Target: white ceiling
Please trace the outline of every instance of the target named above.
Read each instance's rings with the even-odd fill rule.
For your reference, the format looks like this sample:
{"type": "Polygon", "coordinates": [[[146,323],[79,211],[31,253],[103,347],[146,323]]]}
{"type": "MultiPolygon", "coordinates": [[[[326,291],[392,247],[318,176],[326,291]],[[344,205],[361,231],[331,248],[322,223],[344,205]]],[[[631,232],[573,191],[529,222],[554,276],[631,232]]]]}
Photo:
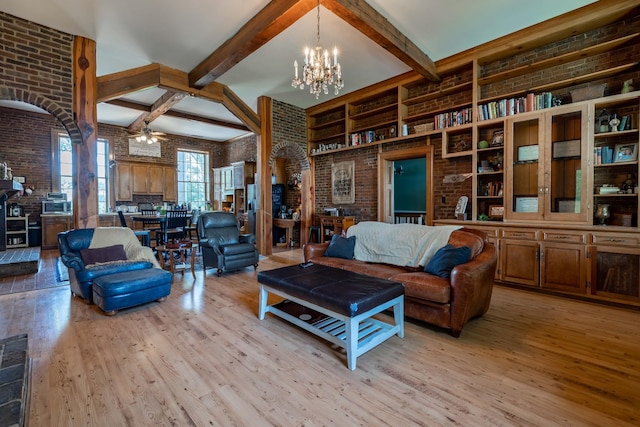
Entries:
{"type": "MultiPolygon", "coordinates": [[[[269,0],[102,0],[2,0],[0,8],[3,12],[72,34],[96,40],[98,76],[155,63],[189,72],[235,33],[249,20],[268,4],[269,0]]],[[[370,5],[435,61],[593,2],[589,0],[459,0],[455,1],[431,0],[366,0],[370,5]]],[[[335,95],[321,95],[318,101],[308,91],[291,88],[294,59],[302,60],[304,47],[315,45],[316,13],[314,9],[219,78],[218,82],[225,84],[255,111],[258,97],[265,96],[303,108],[331,99],[335,95]]],[[[409,67],[326,9],[321,7],[321,45],[328,48],[338,46],[345,84],[344,94],[408,71],[409,67]]],[[[153,130],[220,141],[243,135],[245,131],[162,115],[150,125],[153,130]]],[[[174,106],[172,110],[237,123],[241,122],[221,105],[187,97],[174,106]]],[[[126,127],[140,115],[139,111],[101,103],[98,107],[98,121],[126,127]]],[[[165,92],[160,89],[150,89],[125,96],[125,100],[141,102],[150,105],[165,92]]]]}

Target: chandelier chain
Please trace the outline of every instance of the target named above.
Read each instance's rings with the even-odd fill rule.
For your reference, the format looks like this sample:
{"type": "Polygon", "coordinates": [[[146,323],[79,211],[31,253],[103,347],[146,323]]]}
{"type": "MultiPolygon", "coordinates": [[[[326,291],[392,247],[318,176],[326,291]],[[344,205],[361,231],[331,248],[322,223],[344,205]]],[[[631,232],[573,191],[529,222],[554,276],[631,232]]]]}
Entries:
{"type": "Polygon", "coordinates": [[[307,85],[311,93],[318,99],[320,93],[328,94],[328,90],[329,86],[333,86],[335,95],[339,95],[339,90],[343,88],[344,84],[341,74],[341,67],[337,58],[338,53],[335,47],[333,53],[333,59],[329,54],[328,50],[323,50],[320,43],[320,1],[318,1],[317,12],[317,36],[315,49],[306,48],[303,68],[301,78],[299,75],[298,62],[294,59],[294,78],[292,81],[292,87],[303,89],[307,85]]]}

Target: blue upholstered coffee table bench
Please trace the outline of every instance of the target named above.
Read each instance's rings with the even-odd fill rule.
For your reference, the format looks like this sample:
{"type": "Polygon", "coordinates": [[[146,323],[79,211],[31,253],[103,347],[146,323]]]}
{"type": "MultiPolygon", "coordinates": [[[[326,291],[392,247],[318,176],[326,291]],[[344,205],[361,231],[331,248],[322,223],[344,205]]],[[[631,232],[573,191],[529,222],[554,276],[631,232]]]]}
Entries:
{"type": "Polygon", "coordinates": [[[258,280],[260,284],[259,305],[259,319],[263,320],[266,313],[270,312],[345,349],[347,354],[347,365],[350,370],[355,370],[357,357],[370,350],[394,335],[404,337],[404,286],[399,283],[325,266],[313,265],[303,269],[299,264],[268,271],[258,272],[258,280]],[[323,315],[319,317],[306,313],[299,316],[283,306],[282,301],[276,304],[266,305],[269,292],[280,296],[309,309],[313,313],[323,315]],[[393,308],[394,325],[371,317],[391,307],[393,308]]]}
{"type": "Polygon", "coordinates": [[[154,301],[163,301],[170,294],[173,275],[168,271],[156,268],[145,269],[116,273],[95,278],[92,285],[93,302],[97,305],[108,315],[114,315],[121,309],[132,307],[154,301]]]}

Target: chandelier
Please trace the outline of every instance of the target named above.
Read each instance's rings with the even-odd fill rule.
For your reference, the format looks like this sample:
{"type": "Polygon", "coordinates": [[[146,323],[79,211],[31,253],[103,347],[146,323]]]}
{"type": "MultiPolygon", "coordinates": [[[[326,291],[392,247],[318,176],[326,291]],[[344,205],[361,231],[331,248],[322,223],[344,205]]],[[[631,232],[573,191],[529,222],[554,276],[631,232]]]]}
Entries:
{"type": "Polygon", "coordinates": [[[292,87],[298,87],[302,90],[306,85],[310,88],[310,93],[315,95],[317,100],[321,91],[328,95],[328,86],[334,86],[334,95],[338,95],[340,89],[344,88],[344,83],[341,76],[341,67],[338,62],[337,53],[337,48],[334,48],[332,58],[329,54],[328,50],[323,50],[320,44],[320,1],[318,0],[317,13],[317,40],[315,50],[305,49],[305,54],[304,65],[302,71],[302,78],[299,77],[297,60],[294,60],[294,68],[295,76],[292,82],[292,87]]]}

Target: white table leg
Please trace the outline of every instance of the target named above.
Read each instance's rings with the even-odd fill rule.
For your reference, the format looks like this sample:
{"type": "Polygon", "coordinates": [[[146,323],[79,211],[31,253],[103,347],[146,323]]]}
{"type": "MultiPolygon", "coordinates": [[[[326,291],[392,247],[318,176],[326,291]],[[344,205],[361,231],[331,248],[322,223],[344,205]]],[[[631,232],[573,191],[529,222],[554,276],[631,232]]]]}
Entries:
{"type": "Polygon", "coordinates": [[[393,308],[395,324],[397,326],[399,326],[399,330],[397,334],[400,338],[404,338],[404,299],[402,298],[393,308]]]}
{"type": "Polygon", "coordinates": [[[348,318],[345,322],[346,341],[345,343],[347,356],[348,368],[352,371],[356,369],[356,364],[358,345],[358,337],[359,321],[354,321],[353,318],[348,318]]]}
{"type": "Polygon", "coordinates": [[[265,316],[266,312],[266,308],[268,297],[268,292],[263,285],[260,286],[259,297],[259,320],[263,320],[265,316]]]}

